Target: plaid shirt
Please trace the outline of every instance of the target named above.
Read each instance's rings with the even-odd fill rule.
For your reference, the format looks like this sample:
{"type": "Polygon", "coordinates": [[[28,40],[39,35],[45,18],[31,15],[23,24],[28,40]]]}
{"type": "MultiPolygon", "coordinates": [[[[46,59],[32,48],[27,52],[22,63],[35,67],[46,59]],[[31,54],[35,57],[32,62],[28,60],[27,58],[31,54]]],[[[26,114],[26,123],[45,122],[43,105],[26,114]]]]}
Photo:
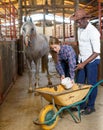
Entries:
{"type": "Polygon", "coordinates": [[[65,60],[68,64],[69,69],[70,73],[69,71],[70,77],[72,79],[76,78],[75,77],[75,70],[74,70],[76,66],[76,55],[74,50],[71,46],[67,45],[61,45],[61,46],[58,56],[58,62],[56,64],[56,69],[60,75],[61,77],[61,75],[65,75],[64,71],[61,65],[62,60],[65,60]]]}

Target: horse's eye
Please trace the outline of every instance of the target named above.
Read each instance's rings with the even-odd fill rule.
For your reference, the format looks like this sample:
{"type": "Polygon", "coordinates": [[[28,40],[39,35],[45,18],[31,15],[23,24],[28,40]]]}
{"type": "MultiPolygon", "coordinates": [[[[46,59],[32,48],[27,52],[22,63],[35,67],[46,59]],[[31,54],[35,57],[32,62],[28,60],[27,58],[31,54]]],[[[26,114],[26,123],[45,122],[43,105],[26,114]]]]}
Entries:
{"type": "Polygon", "coordinates": [[[34,28],[32,28],[31,31],[34,31],[34,28]]]}
{"type": "Polygon", "coordinates": [[[25,31],[25,28],[23,28],[23,31],[25,31]]]}

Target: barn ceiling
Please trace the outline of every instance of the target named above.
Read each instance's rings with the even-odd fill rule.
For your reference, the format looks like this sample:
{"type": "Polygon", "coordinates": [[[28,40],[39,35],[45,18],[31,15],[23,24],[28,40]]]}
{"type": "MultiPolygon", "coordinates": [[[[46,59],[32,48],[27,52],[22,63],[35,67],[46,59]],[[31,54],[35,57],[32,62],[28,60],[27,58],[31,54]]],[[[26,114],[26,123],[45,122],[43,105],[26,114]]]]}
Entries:
{"type": "MultiPolygon", "coordinates": [[[[98,9],[99,11],[98,4],[98,0],[0,0],[0,18],[1,18],[5,17],[5,13],[6,11],[6,15],[11,11],[10,9],[11,5],[14,6],[17,11],[16,10],[16,15],[14,16],[18,16],[18,9],[22,8],[23,14],[23,15],[27,15],[41,13],[46,13],[44,14],[52,13],[57,15],[62,16],[68,17],[74,13],[76,7],[83,8],[89,12],[87,13],[91,13],[92,17],[98,17],[98,9]],[[20,7],[20,4],[22,4],[22,7],[20,7]]],[[[102,12],[102,16],[103,14],[103,0],[101,0],[102,10],[101,8],[102,12]]]]}

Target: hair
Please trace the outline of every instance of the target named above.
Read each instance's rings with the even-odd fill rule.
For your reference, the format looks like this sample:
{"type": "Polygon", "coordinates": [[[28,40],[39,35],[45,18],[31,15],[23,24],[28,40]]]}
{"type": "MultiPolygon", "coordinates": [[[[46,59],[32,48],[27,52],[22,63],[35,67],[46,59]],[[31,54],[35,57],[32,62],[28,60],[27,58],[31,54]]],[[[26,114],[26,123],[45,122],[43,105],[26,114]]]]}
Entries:
{"type": "MultiPolygon", "coordinates": [[[[52,45],[56,45],[54,44],[59,45],[60,45],[60,41],[55,37],[50,36],[49,45],[49,46],[52,45]]],[[[57,64],[58,59],[58,55],[54,50],[50,49],[50,54],[51,54],[55,64],[56,62],[57,64]]]]}
{"type": "Polygon", "coordinates": [[[53,44],[59,45],[60,44],[60,40],[59,42],[58,38],[50,36],[49,43],[49,45],[55,45],[53,44]]]}

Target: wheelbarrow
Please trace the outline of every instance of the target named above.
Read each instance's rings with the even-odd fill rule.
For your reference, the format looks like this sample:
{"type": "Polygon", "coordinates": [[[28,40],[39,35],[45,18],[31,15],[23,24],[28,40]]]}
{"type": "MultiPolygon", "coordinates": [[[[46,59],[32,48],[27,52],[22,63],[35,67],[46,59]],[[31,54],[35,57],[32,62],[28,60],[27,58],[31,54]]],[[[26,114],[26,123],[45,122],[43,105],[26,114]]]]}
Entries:
{"type": "Polygon", "coordinates": [[[75,122],[77,123],[81,122],[80,104],[86,102],[88,98],[91,93],[95,87],[98,87],[103,81],[103,80],[100,80],[99,82],[94,85],[81,84],[77,84],[75,83],[72,88],[68,89],[68,90],[62,85],[56,85],[51,87],[47,87],[37,88],[35,91],[39,93],[43,98],[49,102],[49,104],[43,107],[40,112],[39,117],[33,121],[35,125],[40,125],[43,130],[52,130],[56,125],[59,119],[61,113],[65,110],[67,110],[75,122]],[[71,110],[72,107],[77,107],[77,115],[74,114],[71,110]]]}

